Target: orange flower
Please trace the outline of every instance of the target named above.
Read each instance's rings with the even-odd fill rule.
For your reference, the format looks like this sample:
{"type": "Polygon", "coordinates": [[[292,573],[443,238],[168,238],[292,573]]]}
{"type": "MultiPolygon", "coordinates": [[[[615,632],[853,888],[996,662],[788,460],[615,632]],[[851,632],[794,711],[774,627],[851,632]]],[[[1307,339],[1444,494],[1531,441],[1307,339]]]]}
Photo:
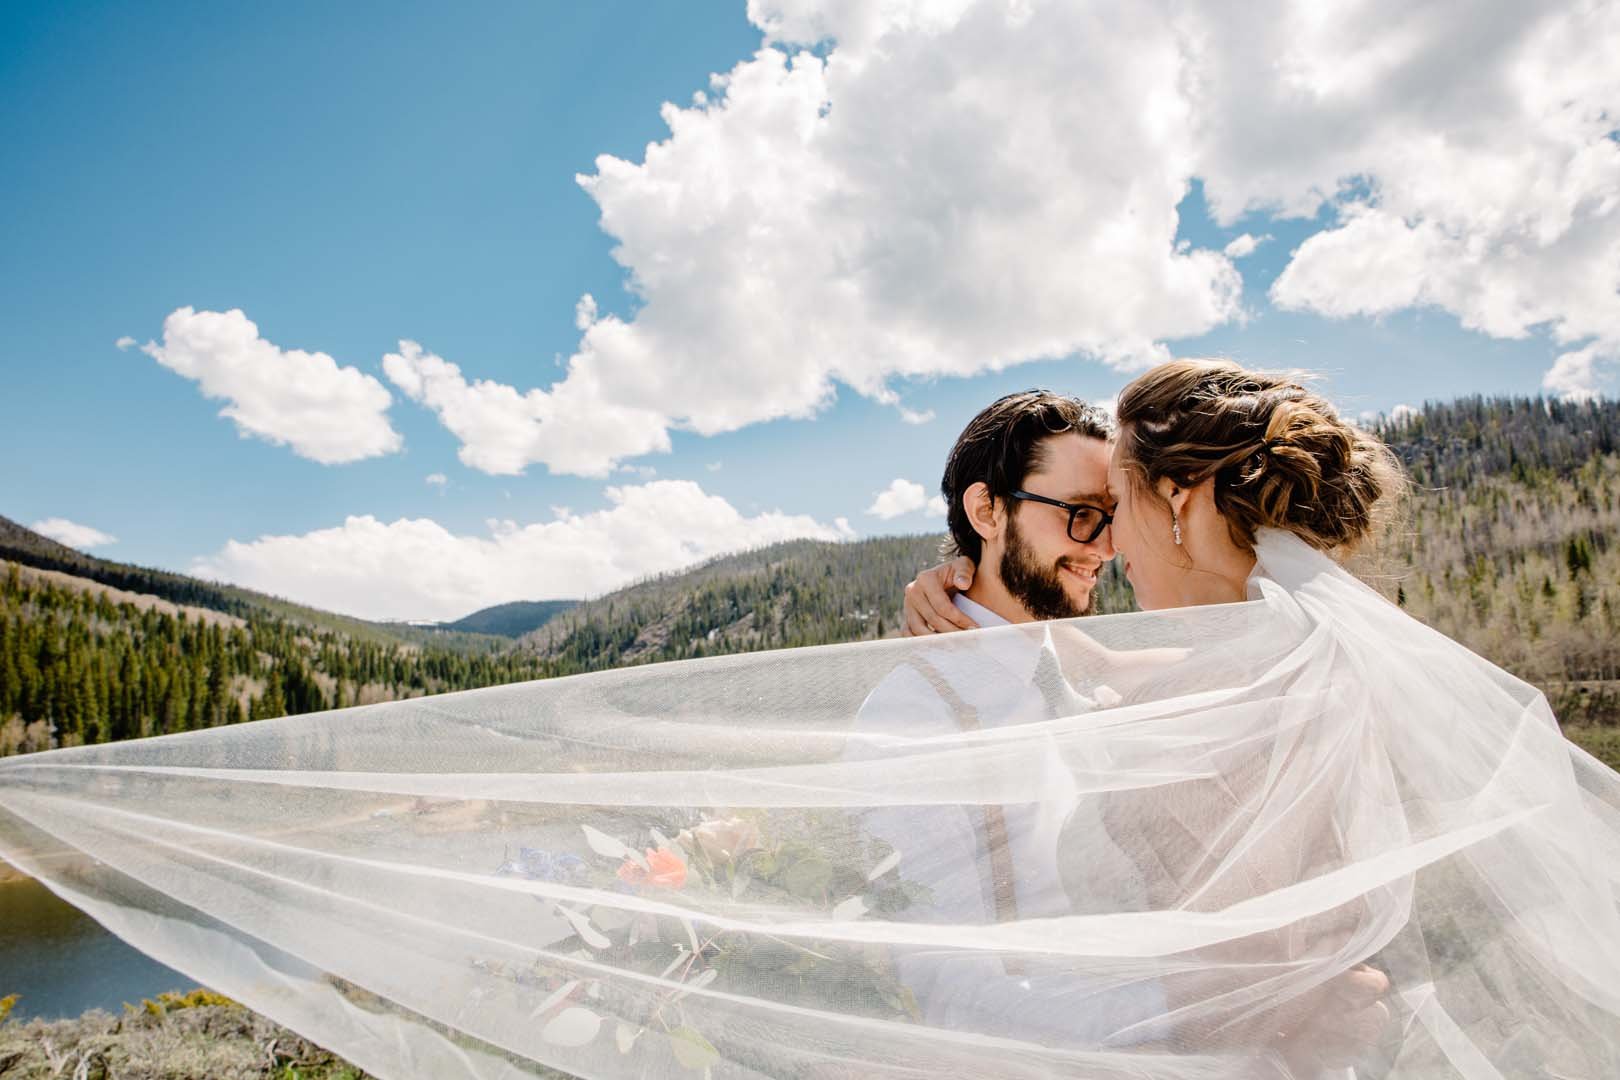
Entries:
{"type": "Polygon", "coordinates": [[[667,849],[655,849],[649,848],[644,851],[650,870],[644,870],[634,861],[626,859],[617,872],[619,879],[633,885],[649,884],[663,888],[678,889],[684,886],[687,874],[686,864],[673,852],[667,849]]]}

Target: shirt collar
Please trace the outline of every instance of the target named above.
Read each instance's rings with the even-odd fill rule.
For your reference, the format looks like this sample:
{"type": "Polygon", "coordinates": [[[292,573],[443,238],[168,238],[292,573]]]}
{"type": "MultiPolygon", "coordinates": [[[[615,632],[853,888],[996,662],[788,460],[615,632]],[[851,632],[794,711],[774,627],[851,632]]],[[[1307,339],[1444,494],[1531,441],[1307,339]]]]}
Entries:
{"type": "Polygon", "coordinates": [[[1010,621],[982,605],[968,598],[965,594],[955,593],[952,598],[957,609],[971,618],[981,627],[1010,625],[1010,621]]]}

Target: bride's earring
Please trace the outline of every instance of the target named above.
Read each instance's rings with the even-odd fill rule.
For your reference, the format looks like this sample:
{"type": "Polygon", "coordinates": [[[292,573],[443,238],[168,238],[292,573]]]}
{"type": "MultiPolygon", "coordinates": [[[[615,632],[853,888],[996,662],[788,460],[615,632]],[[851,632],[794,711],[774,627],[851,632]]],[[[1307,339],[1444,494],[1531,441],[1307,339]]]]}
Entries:
{"type": "Polygon", "coordinates": [[[1182,539],[1181,527],[1179,523],[1179,517],[1173,512],[1173,534],[1174,542],[1177,546],[1181,546],[1183,542],[1182,539]]]}

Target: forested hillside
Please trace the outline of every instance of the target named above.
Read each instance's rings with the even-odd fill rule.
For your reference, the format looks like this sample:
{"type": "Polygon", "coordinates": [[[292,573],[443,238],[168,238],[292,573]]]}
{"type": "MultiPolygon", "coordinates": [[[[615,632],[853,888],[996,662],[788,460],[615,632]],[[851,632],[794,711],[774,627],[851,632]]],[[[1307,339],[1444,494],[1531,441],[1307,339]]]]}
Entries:
{"type": "Polygon", "coordinates": [[[1620,533],[1620,455],[1596,456],[1567,475],[1532,466],[1520,476],[1484,476],[1465,486],[1440,488],[1415,499],[1411,517],[1410,570],[1394,581],[1394,597],[1412,614],[1543,689],[1565,722],[1620,722],[1620,550],[1613,542],[1620,533]]]}
{"type": "Polygon", "coordinates": [[[793,541],[744,554],[716,559],[685,573],[656,578],[577,606],[523,639],[524,646],[543,656],[585,669],[768,648],[797,646],[880,637],[897,627],[899,591],[918,569],[936,560],[940,538],[912,536],[843,543],[793,541]]]}
{"type": "Polygon", "coordinates": [[[534,678],[555,672],[540,659],[516,650],[427,648],[322,629],[248,607],[242,617],[197,607],[180,607],[142,595],[86,586],[86,580],[10,563],[0,567],[0,754],[182,731],[222,724],[534,678]]]}
{"type": "Polygon", "coordinates": [[[1526,399],[1488,400],[1473,398],[1435,406],[1380,431],[1406,463],[1415,484],[1409,519],[1393,547],[1392,576],[1379,583],[1412,614],[1543,689],[1566,725],[1620,725],[1620,512],[1620,402],[1576,404],[1526,399]]]}
{"type": "Polygon", "coordinates": [[[1379,426],[1378,433],[1395,449],[1420,487],[1463,487],[1482,477],[1504,475],[1523,480],[1536,471],[1569,477],[1594,457],[1620,452],[1620,402],[1606,400],[1578,404],[1539,398],[1483,398],[1478,396],[1427,405],[1423,410],[1379,426]]]}
{"type": "MultiPolygon", "coordinates": [[[[167,573],[103,562],[66,549],[0,518],[0,551],[19,565],[0,571],[0,753],[187,729],[267,716],[662,660],[873,638],[897,633],[903,586],[919,568],[937,562],[940,536],[907,536],[843,543],[798,541],[722,558],[575,605],[510,604],[475,614],[468,625],[505,633],[548,620],[520,640],[369,623],[167,573]],[[104,595],[104,586],[128,589],[144,596],[104,595]],[[76,575],[61,579],[34,567],[76,575]]],[[[1377,565],[1375,583],[1409,612],[1543,688],[1573,736],[1615,763],[1620,761],[1620,524],[1620,405],[1610,402],[1577,405],[1535,400],[1468,399],[1429,408],[1380,429],[1410,469],[1414,485],[1404,522],[1377,565]]],[[[1132,597],[1116,566],[1103,575],[1099,607],[1105,611],[1129,610],[1132,597]]]]}
{"type": "MultiPolygon", "coordinates": [[[[522,640],[524,645],[552,661],[583,670],[763,649],[817,645],[893,636],[900,632],[903,589],[919,569],[940,561],[942,534],[880,538],[855,542],[791,541],[741,555],[727,556],[682,573],[660,577],[578,605],[522,640]]],[[[1129,585],[1112,565],[1101,580],[1099,606],[1104,612],[1132,609],[1129,585]]]]}

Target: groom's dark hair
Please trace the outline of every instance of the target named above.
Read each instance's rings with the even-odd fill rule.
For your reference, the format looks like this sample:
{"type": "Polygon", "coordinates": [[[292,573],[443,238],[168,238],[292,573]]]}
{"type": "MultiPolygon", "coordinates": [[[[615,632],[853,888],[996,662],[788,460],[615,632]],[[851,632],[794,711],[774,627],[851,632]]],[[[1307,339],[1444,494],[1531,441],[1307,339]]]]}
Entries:
{"type": "Polygon", "coordinates": [[[1005,500],[1022,487],[1026,475],[1042,465],[1046,438],[1070,432],[1105,440],[1111,438],[1115,428],[1107,412],[1080,399],[1038,388],[1002,396],[974,417],[962,431],[948,457],[940,489],[946,505],[949,535],[945,548],[945,555],[965,555],[978,564],[982,554],[982,540],[969,522],[961,497],[973,483],[984,482],[993,500],[1005,500]]]}

